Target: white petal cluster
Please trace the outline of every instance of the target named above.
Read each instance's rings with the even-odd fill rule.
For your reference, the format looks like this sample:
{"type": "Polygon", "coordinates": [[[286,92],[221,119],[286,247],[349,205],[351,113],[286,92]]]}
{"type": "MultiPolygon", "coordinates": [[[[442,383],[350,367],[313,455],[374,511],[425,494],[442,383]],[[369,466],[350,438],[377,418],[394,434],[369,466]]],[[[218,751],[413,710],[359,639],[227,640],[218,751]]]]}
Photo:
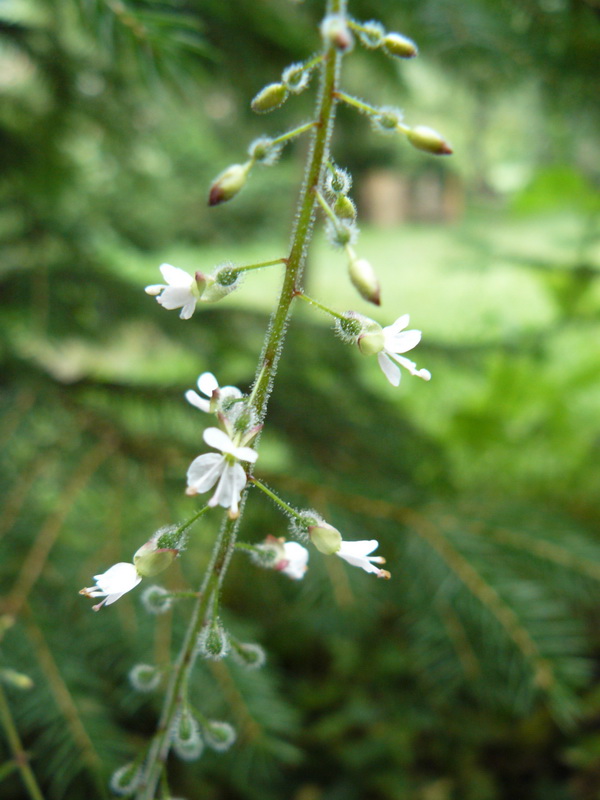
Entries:
{"type": "Polygon", "coordinates": [[[136,587],[142,579],[133,563],[119,562],[103,573],[95,576],[96,586],[82,589],[79,593],[91,598],[98,597],[106,597],[100,603],[93,607],[93,611],[97,611],[104,605],[110,605],[115,602],[124,594],[136,587]]]}
{"type": "Polygon", "coordinates": [[[216,490],[208,503],[209,507],[218,505],[229,509],[232,517],[238,516],[240,498],[247,481],[246,473],[240,461],[254,463],[258,456],[257,452],[249,447],[237,445],[224,431],[211,426],[204,431],[203,437],[206,444],[222,452],[204,454],[194,459],[187,472],[188,494],[199,494],[209,491],[216,484],[216,490]]]}
{"type": "Polygon", "coordinates": [[[198,377],[197,384],[198,388],[203,397],[194,390],[188,390],[185,394],[186,400],[193,406],[206,413],[210,413],[216,411],[221,406],[225,404],[231,407],[231,402],[243,397],[242,393],[237,387],[231,386],[226,386],[220,387],[216,378],[211,372],[205,372],[198,377]]]}
{"type": "Polygon", "coordinates": [[[367,572],[375,574],[379,577],[388,578],[390,573],[374,565],[385,563],[385,558],[378,556],[374,556],[368,555],[378,548],[378,540],[372,540],[346,541],[342,540],[341,545],[336,555],[343,559],[353,566],[361,568],[367,572]]]}
{"type": "Polygon", "coordinates": [[[409,315],[405,314],[400,317],[391,325],[383,328],[383,349],[377,354],[378,362],[385,376],[393,386],[398,386],[401,378],[400,365],[408,370],[411,374],[427,381],[431,380],[431,373],[425,369],[417,369],[416,364],[401,354],[413,349],[421,341],[421,330],[404,330],[409,322],[409,315]]]}
{"type": "Polygon", "coordinates": [[[199,297],[199,293],[195,277],[181,269],[165,263],[160,266],[160,270],[167,284],[148,285],[145,289],[146,293],[156,297],[158,303],[168,310],[181,308],[180,319],[189,319],[193,314],[199,297]]]}

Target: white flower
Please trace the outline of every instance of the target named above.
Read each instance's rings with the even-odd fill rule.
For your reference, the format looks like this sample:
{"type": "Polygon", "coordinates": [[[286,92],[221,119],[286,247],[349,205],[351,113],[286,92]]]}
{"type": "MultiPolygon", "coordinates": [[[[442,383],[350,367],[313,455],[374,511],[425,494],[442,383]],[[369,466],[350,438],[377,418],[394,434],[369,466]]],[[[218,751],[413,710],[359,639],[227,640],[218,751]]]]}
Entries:
{"type": "Polygon", "coordinates": [[[283,557],[275,564],[274,568],[294,580],[301,580],[307,570],[307,566],[309,557],[309,551],[299,543],[292,541],[288,541],[282,544],[284,552],[283,557]]]}
{"type": "Polygon", "coordinates": [[[390,573],[385,570],[378,568],[375,564],[384,564],[386,560],[382,557],[368,555],[378,547],[378,540],[342,541],[340,548],[336,552],[337,555],[352,565],[361,568],[367,572],[375,574],[379,577],[386,578],[390,578],[390,573]]]}
{"type": "MultiPolygon", "coordinates": [[[[241,493],[246,484],[246,473],[238,461],[255,462],[258,456],[255,450],[244,446],[239,446],[223,431],[217,428],[211,427],[205,430],[203,436],[205,442],[210,446],[221,451],[221,455],[214,453],[205,454],[194,459],[187,472],[188,494],[199,494],[210,490],[217,482],[217,489],[207,505],[212,506],[218,505],[229,509],[232,517],[237,516],[241,493]]],[[[249,438],[257,432],[252,431],[249,438]]]]}
{"type": "Polygon", "coordinates": [[[96,612],[104,605],[110,605],[119,599],[122,595],[136,587],[142,579],[133,563],[120,562],[110,567],[106,572],[93,576],[97,586],[82,589],[79,593],[89,597],[106,597],[103,601],[92,608],[96,612]]]}
{"type": "Polygon", "coordinates": [[[242,393],[237,387],[231,386],[220,387],[217,380],[213,374],[209,372],[205,372],[198,377],[197,384],[198,388],[203,395],[209,399],[205,399],[193,390],[188,390],[185,394],[186,400],[192,405],[204,412],[209,413],[215,409],[211,407],[211,402],[216,393],[220,404],[228,400],[235,400],[242,397],[242,393]]]}
{"type": "Polygon", "coordinates": [[[409,315],[405,314],[400,317],[391,325],[383,328],[383,348],[378,354],[378,362],[388,381],[394,386],[399,386],[401,375],[399,365],[404,367],[413,375],[429,381],[432,373],[425,369],[417,369],[416,364],[401,354],[413,349],[421,341],[421,331],[415,330],[404,330],[409,322],[409,315]]]}
{"type": "Polygon", "coordinates": [[[196,279],[183,270],[166,263],[160,266],[160,270],[167,284],[150,285],[145,288],[146,293],[156,297],[158,303],[168,310],[181,308],[180,318],[188,319],[192,316],[199,298],[199,292],[196,279]]]}

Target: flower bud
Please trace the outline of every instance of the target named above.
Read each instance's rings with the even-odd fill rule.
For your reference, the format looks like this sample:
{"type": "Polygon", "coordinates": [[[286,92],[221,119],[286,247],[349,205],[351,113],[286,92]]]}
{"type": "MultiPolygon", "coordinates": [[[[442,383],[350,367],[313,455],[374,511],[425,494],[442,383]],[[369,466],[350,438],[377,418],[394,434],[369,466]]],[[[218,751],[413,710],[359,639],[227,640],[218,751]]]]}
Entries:
{"type": "Polygon", "coordinates": [[[0,680],[13,687],[22,690],[30,690],[34,685],[33,680],[27,675],[10,668],[0,669],[0,680]]]}
{"type": "Polygon", "coordinates": [[[436,131],[426,126],[418,126],[408,130],[406,135],[409,141],[415,148],[437,155],[447,155],[452,154],[453,150],[447,141],[436,131]]]}
{"type": "Polygon", "coordinates": [[[141,664],[137,664],[129,671],[129,679],[134,689],[140,692],[150,692],[157,688],[160,682],[162,675],[161,669],[153,665],[141,664]]]}
{"type": "Polygon", "coordinates": [[[228,722],[212,720],[207,722],[203,727],[203,733],[206,744],[214,750],[220,752],[226,751],[232,746],[236,739],[236,733],[234,728],[228,722]]]}
{"type": "Polygon", "coordinates": [[[321,35],[325,43],[332,45],[337,49],[343,52],[349,51],[353,45],[353,38],[347,23],[346,17],[342,14],[330,14],[325,17],[322,22],[320,27],[321,35]]]}
{"type": "Polygon", "coordinates": [[[352,222],[356,219],[356,207],[354,203],[347,195],[339,194],[334,204],[333,208],[334,212],[339,219],[348,220],[352,222]]]}
{"type": "Polygon", "coordinates": [[[138,574],[143,577],[151,577],[165,570],[170,566],[177,556],[179,551],[176,549],[159,548],[155,540],[151,540],[139,548],[134,555],[133,562],[138,574]]]}
{"type": "Polygon", "coordinates": [[[198,637],[197,644],[197,651],[205,658],[211,660],[220,660],[228,654],[230,645],[227,635],[218,619],[212,619],[204,628],[198,637]]]}
{"type": "Polygon", "coordinates": [[[255,140],[249,145],[248,154],[252,160],[265,166],[273,165],[278,159],[281,154],[283,148],[283,144],[273,144],[273,139],[264,135],[255,140]]]}
{"type": "Polygon", "coordinates": [[[297,63],[289,66],[282,72],[282,81],[290,92],[297,94],[303,91],[308,85],[310,78],[310,70],[305,69],[303,63],[297,63]]]}
{"type": "Polygon", "coordinates": [[[241,643],[236,641],[232,641],[232,656],[236,662],[250,670],[258,669],[264,665],[266,661],[266,655],[264,650],[260,645],[252,643],[241,643]]]}
{"type": "Polygon", "coordinates": [[[259,113],[267,113],[282,105],[288,97],[288,89],[283,83],[272,83],[263,88],[251,101],[251,107],[254,112],[259,113]]]}
{"type": "Polygon", "coordinates": [[[142,593],[141,600],[147,612],[153,614],[158,615],[166,612],[171,608],[173,600],[169,592],[161,586],[155,585],[150,586],[142,593]]]}
{"type": "Polygon", "coordinates": [[[383,37],[382,45],[388,54],[401,58],[412,58],[418,55],[418,49],[415,43],[410,39],[398,33],[390,33],[383,37]]]}
{"type": "Polygon", "coordinates": [[[310,526],[308,530],[311,540],[315,547],[321,552],[325,554],[334,554],[340,549],[342,541],[341,535],[337,529],[325,522],[320,522],[316,525],[310,526]]]}
{"type": "Polygon", "coordinates": [[[380,285],[374,270],[369,262],[365,259],[358,259],[351,257],[349,263],[349,275],[352,283],[362,297],[366,300],[376,305],[380,305],[380,285]]]}
{"type": "Polygon", "coordinates": [[[249,161],[244,164],[235,164],[230,166],[217,176],[211,187],[209,194],[209,206],[214,206],[232,199],[243,187],[247,180],[248,174],[252,165],[252,161],[249,161]]]}
{"type": "Polygon", "coordinates": [[[196,760],[201,754],[204,748],[197,721],[187,708],[184,708],[175,723],[173,734],[173,750],[180,759],[188,761],[196,760]]]}
{"type": "Polygon", "coordinates": [[[358,234],[358,228],[355,223],[348,220],[336,220],[335,222],[328,218],[325,227],[325,232],[329,242],[334,247],[341,248],[352,244],[356,241],[358,234]]]}
{"type": "Polygon", "coordinates": [[[374,20],[373,20],[360,24],[360,28],[356,28],[356,32],[362,44],[366,47],[372,49],[380,47],[383,41],[385,34],[385,30],[382,24],[374,20]]]}
{"type": "Polygon", "coordinates": [[[327,173],[326,186],[328,190],[334,194],[347,194],[352,186],[352,176],[348,171],[342,168],[335,166],[332,172],[327,173]]]}
{"type": "Polygon", "coordinates": [[[111,776],[109,785],[111,789],[115,794],[123,796],[133,794],[139,785],[141,777],[139,766],[136,762],[130,762],[117,769],[111,776]]]}
{"type": "Polygon", "coordinates": [[[378,132],[386,134],[395,134],[403,118],[403,114],[401,110],[393,107],[386,106],[379,109],[377,115],[372,117],[372,122],[373,126],[378,132]]]}

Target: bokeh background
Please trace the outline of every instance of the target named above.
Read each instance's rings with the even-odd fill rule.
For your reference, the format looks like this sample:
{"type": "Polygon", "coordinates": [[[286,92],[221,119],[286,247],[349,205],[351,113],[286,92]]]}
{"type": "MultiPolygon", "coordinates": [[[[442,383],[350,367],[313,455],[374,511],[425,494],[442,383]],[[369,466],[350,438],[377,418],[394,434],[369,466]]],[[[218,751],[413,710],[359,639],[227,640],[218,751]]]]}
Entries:
{"type": "MultiPolygon", "coordinates": [[[[335,159],[352,171],[362,233],[356,249],[376,267],[384,290],[381,310],[369,309],[347,282],[344,262],[317,230],[307,269],[307,291],[341,310],[353,308],[388,324],[405,311],[424,335],[416,360],[434,374],[430,385],[405,376],[399,389],[390,388],[375,364],[334,337],[327,317],[301,307],[294,316],[262,443],[259,474],[298,507],[316,507],[350,539],[378,538],[394,579],[385,583],[313,551],[308,576],[299,584],[236,557],[225,589],[225,622],[238,637],[264,645],[269,661],[260,672],[245,672],[227,660],[198,668],[194,696],[206,713],[235,723],[240,738],[231,752],[170,764],[173,795],[206,800],[593,800],[600,797],[600,604],[600,288],[598,92],[600,5],[595,0],[350,0],[356,19],[378,19],[418,41],[422,56],[403,64],[358,47],[346,61],[345,88],[375,104],[401,106],[409,123],[437,127],[454,144],[455,156],[439,160],[372,131],[366,119],[341,108],[333,146],[335,159]]],[[[248,100],[287,65],[317,51],[321,0],[4,0],[0,5],[0,442],[0,524],[2,725],[15,723],[46,798],[105,798],[110,772],[138,753],[154,729],[161,696],[134,694],[126,675],[137,662],[167,664],[187,616],[184,600],[167,616],[149,620],[135,592],[95,616],[77,591],[110,564],[125,559],[160,526],[189,517],[197,505],[183,494],[185,469],[202,448],[203,418],[181,398],[202,371],[213,370],[222,382],[249,387],[277,286],[278,269],[249,275],[241,290],[183,323],[142,293],[164,260],[193,272],[230,259],[239,264],[285,256],[307,143],[289,146],[277,167],[257,169],[236,201],[208,210],[207,189],[218,170],[243,159],[248,142],[262,133],[277,134],[310,118],[314,88],[265,118],[252,116],[248,100]]],[[[195,585],[216,532],[216,518],[197,527],[184,556],[162,582],[175,590],[195,585]]],[[[285,520],[265,498],[252,494],[241,535],[247,542],[285,533],[285,520]]],[[[1,744],[0,793],[7,800],[28,797],[5,739],[1,744]]]]}

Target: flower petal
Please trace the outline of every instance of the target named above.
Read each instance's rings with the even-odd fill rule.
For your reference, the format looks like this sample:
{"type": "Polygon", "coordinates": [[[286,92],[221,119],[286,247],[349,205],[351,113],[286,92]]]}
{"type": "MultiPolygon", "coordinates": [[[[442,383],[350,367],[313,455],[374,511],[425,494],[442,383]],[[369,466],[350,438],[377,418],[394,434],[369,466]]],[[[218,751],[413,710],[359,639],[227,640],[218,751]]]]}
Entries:
{"type": "Polygon", "coordinates": [[[166,263],[164,263],[159,268],[165,280],[171,287],[184,288],[190,288],[195,279],[190,274],[183,270],[166,263]]]}
{"type": "Polygon", "coordinates": [[[144,291],[148,294],[152,296],[157,296],[167,287],[163,284],[159,284],[157,285],[152,285],[146,286],[144,291]]]}
{"type": "Polygon", "coordinates": [[[98,588],[103,594],[124,593],[135,587],[141,580],[133,563],[129,562],[119,562],[111,567],[104,573],[94,576],[98,588]]]}
{"type": "Polygon", "coordinates": [[[384,349],[394,353],[403,353],[412,349],[418,345],[422,336],[421,331],[415,329],[391,335],[385,335],[384,345],[384,349]]]}
{"type": "Polygon", "coordinates": [[[179,287],[174,287],[168,286],[163,291],[161,295],[157,297],[157,302],[168,310],[187,307],[193,300],[195,308],[195,304],[196,300],[187,288],[179,287]]]}
{"type": "Polygon", "coordinates": [[[179,317],[182,319],[190,319],[195,311],[196,305],[196,298],[192,296],[182,307],[179,317]]]}
{"type": "Polygon", "coordinates": [[[189,390],[185,392],[185,398],[189,403],[205,413],[210,413],[210,402],[203,398],[201,398],[199,394],[193,390],[189,390]]]}
{"type": "Polygon", "coordinates": [[[223,431],[215,427],[210,427],[204,430],[203,437],[204,441],[210,446],[222,451],[224,453],[233,454],[236,448],[230,437],[223,431]]]}
{"type": "Polygon", "coordinates": [[[384,328],[384,333],[393,336],[395,336],[409,324],[409,314],[404,314],[395,320],[391,325],[384,328]]]}
{"type": "Polygon", "coordinates": [[[384,351],[377,356],[379,365],[391,385],[398,386],[401,378],[401,373],[399,368],[384,351]]]}
{"type": "Polygon", "coordinates": [[[219,385],[215,376],[209,372],[205,372],[200,375],[197,382],[198,389],[208,398],[212,398],[213,392],[219,389],[219,385]]]}
{"type": "Polygon", "coordinates": [[[212,488],[219,478],[225,467],[226,463],[222,455],[215,453],[208,453],[198,457],[193,461],[188,469],[187,476],[188,487],[195,489],[199,493],[205,492],[212,488]]]}
{"type": "Polygon", "coordinates": [[[237,447],[233,450],[233,454],[238,460],[254,463],[258,457],[258,453],[253,449],[249,447],[237,447]]]}
{"type": "Polygon", "coordinates": [[[225,508],[230,508],[233,513],[237,513],[241,492],[246,484],[246,474],[240,464],[237,463],[233,464],[226,464],[214,494],[208,504],[212,506],[219,505],[225,508]]]}

